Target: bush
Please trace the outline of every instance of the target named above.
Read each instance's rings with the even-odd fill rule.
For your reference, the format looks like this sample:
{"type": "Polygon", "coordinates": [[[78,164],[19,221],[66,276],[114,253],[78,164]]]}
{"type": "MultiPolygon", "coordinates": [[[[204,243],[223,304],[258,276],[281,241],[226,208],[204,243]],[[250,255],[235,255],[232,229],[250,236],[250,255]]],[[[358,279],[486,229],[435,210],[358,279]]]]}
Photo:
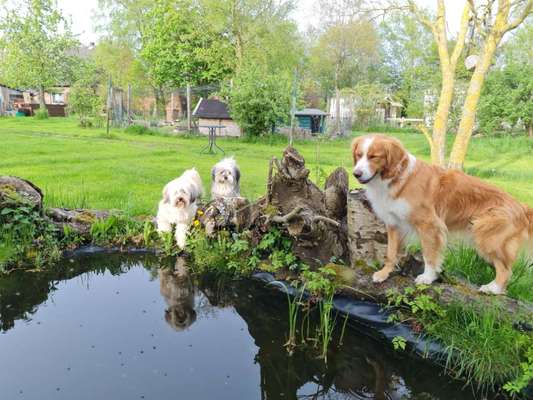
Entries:
{"type": "Polygon", "coordinates": [[[79,119],[79,126],[85,128],[92,127],[94,123],[94,119],[98,116],[99,111],[102,107],[102,101],[99,96],[95,93],[94,89],[90,87],[84,87],[81,83],[76,83],[72,88],[69,95],[69,111],[76,114],[79,119]]]}
{"type": "Polygon", "coordinates": [[[157,132],[143,125],[132,124],[125,128],[125,133],[139,135],[153,135],[157,132]]]}
{"type": "Polygon", "coordinates": [[[254,65],[249,65],[243,67],[236,77],[233,86],[229,91],[229,106],[231,115],[243,130],[247,136],[258,136],[272,133],[276,124],[287,121],[290,113],[290,95],[291,87],[290,80],[282,74],[271,74],[254,65]]]}
{"type": "Polygon", "coordinates": [[[41,108],[34,110],[34,115],[35,119],[41,120],[50,118],[49,117],[48,110],[45,108],[41,109],[41,108]]]}

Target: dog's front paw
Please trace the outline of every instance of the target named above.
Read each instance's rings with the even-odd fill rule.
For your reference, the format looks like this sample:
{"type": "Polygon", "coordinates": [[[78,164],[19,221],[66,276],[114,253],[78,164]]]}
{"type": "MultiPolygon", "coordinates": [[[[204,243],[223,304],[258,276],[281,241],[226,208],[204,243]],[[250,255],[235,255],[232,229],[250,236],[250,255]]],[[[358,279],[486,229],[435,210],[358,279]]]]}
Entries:
{"type": "Polygon", "coordinates": [[[389,272],[387,271],[382,269],[382,270],[376,272],[372,275],[372,279],[374,283],[380,283],[385,281],[389,276],[389,272]]]}
{"type": "Polygon", "coordinates": [[[479,291],[484,293],[498,295],[504,294],[504,292],[503,288],[494,281],[493,281],[488,284],[484,285],[482,285],[479,289],[479,291]]]}
{"type": "Polygon", "coordinates": [[[438,274],[432,270],[428,271],[426,271],[415,278],[415,284],[418,285],[429,285],[433,283],[438,277],[438,274]]]}

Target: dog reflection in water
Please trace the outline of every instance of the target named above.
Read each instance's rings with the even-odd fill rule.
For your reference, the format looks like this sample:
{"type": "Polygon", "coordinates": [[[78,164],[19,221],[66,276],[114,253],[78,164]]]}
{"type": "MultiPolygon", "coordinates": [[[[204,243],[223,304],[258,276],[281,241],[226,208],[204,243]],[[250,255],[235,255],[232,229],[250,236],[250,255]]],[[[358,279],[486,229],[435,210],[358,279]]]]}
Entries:
{"type": "Polygon", "coordinates": [[[196,319],[196,312],[194,308],[194,287],[189,277],[185,259],[178,256],[174,269],[160,269],[158,273],[160,284],[160,292],[168,306],[165,311],[165,319],[169,325],[177,331],[180,332],[186,329],[194,323],[196,319]]]}

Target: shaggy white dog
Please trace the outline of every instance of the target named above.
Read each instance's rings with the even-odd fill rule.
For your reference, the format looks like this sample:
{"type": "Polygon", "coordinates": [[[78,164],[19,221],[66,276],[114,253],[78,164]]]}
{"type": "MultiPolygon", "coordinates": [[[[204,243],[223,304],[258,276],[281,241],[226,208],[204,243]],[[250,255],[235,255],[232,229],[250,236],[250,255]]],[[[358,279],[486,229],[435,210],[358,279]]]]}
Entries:
{"type": "Polygon", "coordinates": [[[173,224],[175,227],[175,238],[178,246],[182,249],[185,247],[186,238],[189,226],[194,218],[197,210],[196,200],[202,195],[203,189],[201,179],[197,171],[193,168],[185,171],[181,176],[173,180],[166,185],[163,190],[163,197],[160,202],[156,219],[158,232],[171,232],[173,224]]]}
{"type": "Polygon", "coordinates": [[[240,197],[240,170],[233,156],[222,160],[213,166],[211,173],[212,177],[212,184],[211,193],[213,199],[223,198],[240,197]]]}

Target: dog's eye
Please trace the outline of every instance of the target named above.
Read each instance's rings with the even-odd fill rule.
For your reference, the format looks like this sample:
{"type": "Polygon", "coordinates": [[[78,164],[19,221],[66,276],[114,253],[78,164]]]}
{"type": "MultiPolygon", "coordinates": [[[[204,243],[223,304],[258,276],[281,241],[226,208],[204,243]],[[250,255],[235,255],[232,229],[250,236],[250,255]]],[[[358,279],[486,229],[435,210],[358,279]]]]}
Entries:
{"type": "Polygon", "coordinates": [[[374,155],[369,155],[368,158],[369,160],[374,159],[377,157],[374,155]]]}
{"type": "Polygon", "coordinates": [[[362,156],[362,153],[356,153],[356,157],[359,158],[363,157],[362,156]]]}

